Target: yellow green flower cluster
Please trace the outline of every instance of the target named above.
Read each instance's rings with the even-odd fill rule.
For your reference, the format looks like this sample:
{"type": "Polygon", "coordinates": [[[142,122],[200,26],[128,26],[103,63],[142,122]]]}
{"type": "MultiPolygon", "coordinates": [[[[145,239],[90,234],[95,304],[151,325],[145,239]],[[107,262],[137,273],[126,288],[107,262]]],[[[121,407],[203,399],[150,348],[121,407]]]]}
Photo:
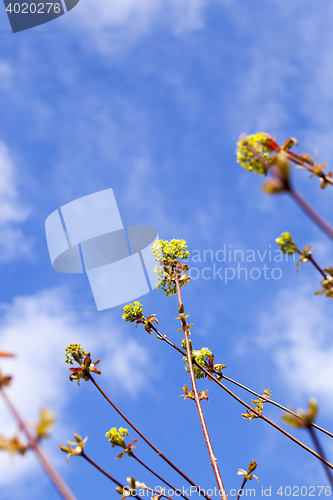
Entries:
{"type": "Polygon", "coordinates": [[[122,319],[127,322],[134,322],[138,320],[139,319],[143,318],[143,307],[141,303],[137,301],[133,301],[135,302],[132,304],[131,303],[125,306],[124,307],[124,314],[122,315],[122,319]]]}
{"type": "Polygon", "coordinates": [[[271,150],[265,145],[267,140],[270,136],[264,133],[256,133],[258,134],[249,135],[244,138],[240,139],[237,145],[238,147],[236,153],[237,157],[237,161],[243,167],[249,171],[254,171],[259,174],[266,174],[267,170],[263,164],[248,147],[247,144],[253,147],[258,154],[266,160],[270,160],[271,156],[270,157],[271,150]]]}
{"type": "Polygon", "coordinates": [[[250,464],[249,463],[248,470],[246,471],[243,469],[238,469],[238,470],[237,474],[243,476],[245,481],[249,480],[253,480],[255,478],[259,483],[259,480],[257,476],[251,473],[254,472],[256,470],[258,463],[253,460],[250,464]]]}
{"type": "Polygon", "coordinates": [[[72,372],[69,378],[72,381],[77,380],[79,386],[81,378],[82,380],[89,381],[91,377],[90,372],[100,375],[101,371],[96,368],[100,361],[99,360],[92,362],[90,354],[83,350],[80,344],[71,344],[65,349],[66,363],[73,364],[73,360],[80,365],[75,368],[68,368],[72,372]]]}
{"type": "Polygon", "coordinates": [[[321,285],[323,286],[323,290],[321,290],[315,293],[317,295],[325,294],[329,298],[333,298],[333,268],[331,267],[324,269],[325,270],[323,271],[327,273],[325,279],[321,281],[321,285]]]}
{"type": "Polygon", "coordinates": [[[300,253],[296,245],[292,240],[292,236],[290,233],[286,232],[282,233],[280,237],[276,238],[276,242],[280,247],[281,252],[285,254],[291,255],[295,253],[300,253]]]}
{"type": "Polygon", "coordinates": [[[28,449],[28,445],[20,441],[18,437],[16,436],[12,438],[8,439],[1,436],[0,437],[0,450],[7,451],[10,455],[17,454],[24,455],[25,453],[28,449]]]}
{"type": "MultiPolygon", "coordinates": [[[[211,358],[212,352],[208,348],[204,347],[199,350],[192,350],[192,344],[190,339],[190,344],[192,359],[196,361],[200,366],[207,368],[209,361],[210,356],[211,358]]],[[[193,369],[195,380],[198,380],[205,377],[205,375],[200,369],[200,368],[193,364],[193,369]]],[[[184,356],[183,360],[185,361],[185,368],[188,373],[189,371],[187,356],[184,356]]],[[[186,349],[186,343],[184,338],[182,341],[182,349],[186,349]]]]}
{"type": "Polygon", "coordinates": [[[80,344],[71,344],[66,348],[65,353],[66,360],[65,362],[69,364],[73,364],[73,360],[81,364],[84,358],[88,353],[84,351],[80,344]]]}
{"type": "Polygon", "coordinates": [[[62,452],[68,453],[67,457],[67,461],[70,462],[70,457],[73,456],[79,456],[83,454],[83,450],[85,445],[88,438],[87,436],[84,440],[80,435],[74,433],[75,441],[76,442],[68,441],[67,442],[67,446],[58,445],[62,452]]]}
{"type": "Polygon", "coordinates": [[[120,486],[116,488],[115,488],[118,493],[122,495],[122,500],[126,499],[129,497],[135,496],[139,487],[146,488],[145,484],[135,480],[133,476],[129,478],[127,478],[127,482],[128,482],[130,486],[120,486]]]}
{"type": "Polygon", "coordinates": [[[184,260],[188,258],[190,254],[187,250],[187,245],[185,240],[179,239],[173,239],[169,241],[167,240],[156,240],[152,248],[153,253],[155,258],[155,261],[164,263],[169,262],[178,262],[179,259],[184,260]]]}
{"type": "Polygon", "coordinates": [[[40,411],[40,417],[39,422],[35,424],[35,427],[37,438],[40,439],[47,437],[49,435],[51,427],[52,427],[56,419],[56,415],[49,410],[50,409],[44,408],[40,411]]]}
{"type": "Polygon", "coordinates": [[[318,408],[317,401],[314,397],[309,400],[308,408],[307,410],[299,409],[298,408],[297,413],[301,418],[287,413],[282,416],[282,419],[288,424],[294,427],[303,428],[310,427],[314,421],[316,417],[318,412],[318,408]]]}
{"type": "Polygon", "coordinates": [[[187,250],[187,245],[185,240],[177,239],[173,239],[169,241],[156,240],[152,248],[155,260],[160,264],[154,270],[158,277],[158,289],[162,290],[167,294],[165,296],[177,294],[177,289],[175,279],[177,273],[180,287],[185,286],[190,279],[191,278],[185,274],[189,267],[179,261],[188,259],[190,254],[187,250]]]}
{"type": "Polygon", "coordinates": [[[109,430],[105,435],[109,440],[109,441],[112,445],[112,447],[119,446],[126,449],[126,445],[124,439],[122,438],[129,435],[129,434],[128,430],[124,428],[120,427],[118,431],[115,427],[109,430]]]}

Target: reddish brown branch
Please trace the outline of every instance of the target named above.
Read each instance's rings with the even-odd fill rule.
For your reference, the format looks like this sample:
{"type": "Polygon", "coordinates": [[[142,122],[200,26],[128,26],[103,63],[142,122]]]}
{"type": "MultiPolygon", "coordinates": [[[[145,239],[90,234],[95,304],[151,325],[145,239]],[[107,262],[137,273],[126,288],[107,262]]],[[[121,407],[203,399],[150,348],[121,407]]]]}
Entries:
{"type": "Polygon", "coordinates": [[[309,217],[333,240],[333,228],[314,210],[311,206],[299,193],[289,186],[288,192],[294,200],[309,217]]]}
{"type": "Polygon", "coordinates": [[[6,393],[4,389],[0,387],[0,391],[3,398],[8,407],[18,424],[20,429],[25,435],[28,441],[29,445],[33,450],[38,458],[47,474],[62,497],[66,500],[76,500],[76,498],[62,478],[57,471],[50,462],[39,445],[37,440],[33,438],[20,415],[6,393]]]}
{"type": "Polygon", "coordinates": [[[241,492],[241,490],[242,492],[247,481],[244,477],[240,490],[239,488],[238,493],[237,500],[240,500],[241,492]]]}
{"type": "MultiPolygon", "coordinates": [[[[92,382],[99,391],[108,402],[118,413],[145,442],[165,461],[177,472],[190,484],[199,490],[199,487],[183,472],[172,462],[156,447],[146,437],[121,411],[112,401],[101,388],[92,376],[89,373],[89,377],[92,382]]],[[[205,494],[202,495],[208,500],[212,500],[209,496],[205,494]]]]}
{"type": "MultiPolygon", "coordinates": [[[[188,365],[194,397],[200,421],[211,463],[218,486],[220,495],[223,500],[228,500],[216,459],[211,442],[208,430],[201,405],[201,401],[197,390],[193,367],[189,337],[188,327],[185,318],[182,322],[186,346],[188,365]]],[[[179,281],[179,277],[176,273],[175,279],[180,310],[185,310],[182,302],[179,281]]]]}
{"type": "MultiPolygon", "coordinates": [[[[319,441],[313,428],[309,424],[307,428],[310,434],[318,453],[321,457],[326,460],[326,458],[322,447],[319,441]]],[[[333,481],[332,474],[329,468],[323,462],[324,469],[331,487],[333,487],[333,481]]]]}
{"type": "MultiPolygon", "coordinates": [[[[257,416],[271,425],[297,444],[320,460],[333,470],[333,465],[323,458],[320,455],[283,429],[274,422],[253,408],[220,382],[215,376],[194,360],[191,361],[208,376],[212,380],[246,408],[252,411],[257,416]]],[[[164,341],[184,356],[187,356],[186,352],[179,348],[175,345],[159,332],[156,328],[152,327],[158,335],[158,338],[164,341]]],[[[223,375],[223,377],[264,400],[264,397],[242,385],[223,375]]],[[[302,417],[289,410],[281,405],[270,400],[266,399],[269,402],[302,419],[302,417]]],[[[313,426],[324,432],[332,437],[332,434],[318,426],[317,427],[314,423],[313,426]]]]}
{"type": "Polygon", "coordinates": [[[139,463],[151,473],[161,481],[171,488],[175,493],[179,492],[180,493],[176,496],[180,496],[187,500],[188,500],[188,497],[184,496],[180,491],[181,490],[177,489],[160,476],[155,472],[151,469],[143,462],[132,452],[131,456],[139,463]]]}
{"type": "MultiPolygon", "coordinates": [[[[122,488],[128,488],[128,487],[123,485],[109,474],[101,467],[88,456],[87,456],[83,450],[82,449],[81,456],[86,460],[104,475],[118,486],[122,488]]],[[[134,495],[130,495],[132,499],[133,498],[138,498],[136,499],[140,500],[138,496],[134,495]]]]}

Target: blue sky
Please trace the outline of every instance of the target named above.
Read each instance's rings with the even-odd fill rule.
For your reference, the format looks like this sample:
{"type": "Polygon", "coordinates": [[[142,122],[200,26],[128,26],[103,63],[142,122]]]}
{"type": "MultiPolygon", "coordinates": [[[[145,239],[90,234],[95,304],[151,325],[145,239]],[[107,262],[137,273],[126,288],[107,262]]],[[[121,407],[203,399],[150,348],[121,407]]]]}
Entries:
{"type": "MultiPolygon", "coordinates": [[[[281,279],[232,279],[195,279],[184,289],[183,300],[192,323],[194,347],[209,346],[218,361],[228,366],[225,373],[259,392],[270,386],[272,397],[286,405],[305,406],[310,396],[317,396],[320,409],[318,423],[331,428],[333,346],[330,329],[330,300],[312,295],[319,288],[320,276],[307,264],[296,275],[294,262],[269,262],[269,250],[275,251],[275,238],[283,231],[290,231],[300,247],[312,245],[322,266],[330,266],[331,243],[286,196],[268,197],[259,189],[263,179],[242,169],[235,161],[235,144],[240,133],[269,132],[281,143],[288,136],[298,137],[301,151],[319,151],[319,160],[330,163],[333,153],[332,2],[302,2],[219,0],[98,0],[82,0],[74,10],[51,23],[12,35],[4,7],[0,16],[0,262],[2,281],[0,292],[0,346],[18,353],[15,361],[3,361],[3,370],[13,374],[15,382],[9,392],[28,421],[35,418],[44,405],[58,413],[57,424],[45,447],[78,498],[120,498],[112,485],[77,457],[69,466],[57,447],[76,432],[89,437],[87,452],[122,482],[131,475],[148,484],[156,482],[127,457],[118,462],[104,435],[110,428],[124,423],[87,383],[80,387],[68,381],[68,367],[64,362],[64,348],[70,343],[79,342],[102,362],[100,382],[117,404],[159,447],[205,489],[215,485],[194,405],[179,398],[182,386],[190,381],[177,354],[138,327],[122,323],[120,309],[101,312],[71,310],[95,307],[86,276],[56,274],[50,264],[44,229],[45,220],[52,211],[75,199],[103,189],[113,188],[124,224],[153,226],[163,239],[185,238],[190,251],[212,250],[215,262],[189,262],[192,266],[212,277],[212,266],[237,268],[238,262],[218,263],[215,253],[224,248],[256,251],[257,262],[247,264],[248,271],[265,265],[281,269],[281,279]]],[[[271,486],[274,499],[279,486],[327,485],[320,463],[260,421],[249,423],[241,418],[242,407],[205,380],[199,390],[209,389],[210,400],[204,408],[226,490],[240,486],[237,468],[245,468],[253,458],[259,463],[257,493],[271,486]]],[[[0,494],[3,500],[51,500],[59,498],[33,457],[1,457],[0,494]]],[[[176,299],[156,290],[142,298],[146,314],[157,313],[162,331],[179,344],[176,299]]],[[[333,206],[330,188],[322,192],[304,171],[294,170],[295,185],[329,221],[333,206]]],[[[142,442],[137,443],[137,454],[176,484],[183,484],[142,442]]],[[[1,435],[16,430],[1,402],[1,435]]],[[[268,407],[265,413],[280,423],[280,412],[268,407]]],[[[332,442],[322,437],[329,458],[333,454],[332,442]]],[[[296,431],[295,435],[308,443],[308,436],[296,431]]],[[[237,390],[249,404],[251,398],[237,390]]]]}

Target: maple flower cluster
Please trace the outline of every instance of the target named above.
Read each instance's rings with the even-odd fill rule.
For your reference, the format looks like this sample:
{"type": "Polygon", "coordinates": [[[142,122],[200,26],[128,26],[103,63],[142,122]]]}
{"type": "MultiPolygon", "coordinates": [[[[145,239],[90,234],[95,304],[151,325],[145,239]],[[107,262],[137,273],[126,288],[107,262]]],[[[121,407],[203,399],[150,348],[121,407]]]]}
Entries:
{"type": "Polygon", "coordinates": [[[152,248],[155,260],[159,265],[155,267],[155,272],[158,277],[158,289],[164,291],[166,295],[175,295],[177,292],[177,288],[175,280],[177,275],[180,287],[186,286],[190,278],[186,273],[189,267],[180,261],[188,259],[190,254],[187,250],[187,245],[185,240],[177,239],[173,239],[169,241],[156,240],[152,248]]]}
{"type": "Polygon", "coordinates": [[[75,441],[76,442],[68,441],[67,442],[67,446],[58,445],[62,452],[68,453],[67,457],[67,461],[70,462],[70,457],[73,456],[79,456],[83,455],[83,453],[84,447],[88,438],[87,436],[84,440],[80,435],[74,433],[75,441]]]}
{"type": "Polygon", "coordinates": [[[298,408],[297,413],[300,417],[293,415],[287,413],[282,416],[283,420],[288,424],[294,427],[301,428],[305,428],[311,426],[315,419],[317,415],[318,411],[318,407],[316,398],[311,398],[309,401],[308,408],[307,410],[299,409],[298,408]]]}
{"type": "Polygon", "coordinates": [[[143,318],[143,306],[138,301],[134,301],[133,305],[132,303],[131,303],[125,306],[124,307],[124,314],[122,315],[122,319],[126,322],[134,322],[138,320],[143,318]]]}
{"type": "MultiPolygon", "coordinates": [[[[199,350],[192,349],[192,342],[189,338],[191,353],[193,361],[194,361],[211,373],[217,374],[222,374],[222,370],[226,367],[226,365],[220,364],[213,364],[215,356],[212,353],[207,347],[204,347],[199,350]]],[[[199,367],[194,364],[193,369],[195,380],[198,380],[207,376],[199,367]]],[[[188,373],[189,369],[188,363],[187,356],[183,356],[183,361],[185,361],[185,368],[188,373]]],[[[186,350],[186,342],[184,338],[181,345],[182,349],[186,350]]]]}
{"type": "Polygon", "coordinates": [[[119,454],[115,459],[121,459],[124,455],[133,456],[133,451],[135,447],[134,444],[138,441],[135,440],[128,444],[126,444],[123,438],[129,435],[129,433],[127,429],[120,427],[118,430],[114,427],[109,430],[105,435],[109,440],[113,447],[118,446],[125,450],[119,454]]]}
{"type": "Polygon", "coordinates": [[[158,324],[158,320],[153,316],[157,316],[155,314],[151,314],[146,319],[143,314],[143,306],[140,302],[136,301],[132,304],[124,305],[124,313],[121,318],[126,322],[135,322],[135,328],[139,324],[143,324],[146,331],[150,334],[152,334],[152,328],[153,330],[152,321],[158,324]]]}
{"type": "Polygon", "coordinates": [[[321,286],[322,284],[323,289],[315,293],[317,295],[324,294],[329,298],[333,298],[333,269],[331,266],[328,268],[323,269],[325,270],[323,271],[327,273],[325,279],[321,281],[321,286]]]}
{"type": "Polygon", "coordinates": [[[126,449],[126,445],[124,439],[122,438],[129,435],[129,434],[128,430],[124,428],[120,427],[118,431],[115,427],[109,430],[105,435],[105,436],[109,438],[109,442],[112,444],[112,447],[119,446],[126,449]]]}
{"type": "Polygon", "coordinates": [[[266,174],[267,170],[260,159],[256,156],[255,151],[262,158],[269,161],[271,157],[271,149],[268,148],[266,144],[268,139],[270,138],[269,134],[259,132],[255,134],[246,136],[241,138],[237,144],[238,148],[236,153],[237,157],[237,162],[241,164],[242,167],[249,171],[253,171],[261,175],[266,174]]]}
{"type": "Polygon", "coordinates": [[[284,254],[291,255],[295,253],[300,253],[296,245],[292,240],[292,235],[288,232],[283,232],[280,237],[276,238],[276,242],[280,247],[281,252],[284,254]]]}
{"type": "Polygon", "coordinates": [[[300,257],[297,262],[296,267],[296,271],[298,271],[301,262],[305,263],[311,260],[312,251],[313,247],[305,246],[301,252],[298,248],[292,239],[292,235],[287,232],[284,233],[282,233],[280,237],[276,238],[276,242],[280,247],[281,252],[288,255],[292,255],[296,253],[300,255],[300,257]]]}
{"type": "MultiPolygon", "coordinates": [[[[204,367],[208,364],[209,359],[212,353],[208,348],[204,347],[199,350],[191,350],[192,358],[194,360],[200,365],[204,367]]],[[[193,364],[193,369],[195,380],[200,380],[198,379],[204,378],[205,375],[199,367],[193,364]]],[[[189,369],[187,356],[184,356],[183,360],[185,361],[185,368],[188,373],[189,369]]],[[[186,343],[184,338],[182,341],[182,348],[186,350],[186,343]]],[[[190,341],[190,347],[192,344],[190,341]]]]}
{"type": "Polygon", "coordinates": [[[101,371],[96,368],[100,361],[98,360],[92,363],[90,354],[83,350],[80,344],[71,344],[65,349],[66,363],[73,364],[74,360],[81,366],[74,368],[69,368],[72,373],[69,377],[71,381],[77,380],[79,386],[81,378],[86,381],[90,380],[90,372],[100,375],[101,371]]]}
{"type": "MultiPolygon", "coordinates": [[[[49,436],[50,431],[57,417],[47,408],[43,408],[40,412],[39,421],[32,424],[34,428],[35,432],[34,438],[37,442],[49,436]]],[[[31,445],[24,442],[17,436],[15,436],[12,438],[6,438],[0,435],[0,450],[7,451],[10,455],[17,454],[24,455],[29,448],[31,448],[31,445]]]]}
{"type": "Polygon", "coordinates": [[[246,472],[244,469],[238,469],[238,470],[237,474],[243,476],[245,481],[249,480],[253,480],[255,478],[259,483],[259,480],[257,476],[251,473],[257,468],[258,463],[253,460],[253,461],[249,464],[248,469],[246,472]]]}
{"type": "Polygon", "coordinates": [[[272,167],[276,166],[274,179],[264,184],[263,188],[266,192],[271,194],[278,193],[285,191],[289,188],[289,164],[288,160],[294,163],[300,168],[306,169],[311,172],[311,177],[316,176],[320,181],[320,186],[323,190],[329,185],[333,184],[332,180],[333,176],[332,172],[323,172],[328,163],[318,164],[317,156],[315,160],[307,153],[303,151],[300,155],[290,150],[294,145],[298,146],[298,141],[293,137],[287,138],[281,147],[269,133],[259,132],[251,135],[242,134],[238,142],[236,151],[237,161],[241,166],[249,171],[253,171],[259,174],[266,174],[272,167]]]}

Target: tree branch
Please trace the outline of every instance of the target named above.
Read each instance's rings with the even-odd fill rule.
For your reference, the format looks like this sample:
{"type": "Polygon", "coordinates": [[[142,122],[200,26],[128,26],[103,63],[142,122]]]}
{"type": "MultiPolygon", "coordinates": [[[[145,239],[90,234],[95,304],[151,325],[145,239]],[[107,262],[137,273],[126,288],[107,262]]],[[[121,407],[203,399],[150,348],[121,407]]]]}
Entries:
{"type": "Polygon", "coordinates": [[[143,462],[132,452],[130,456],[131,456],[139,463],[151,473],[160,480],[168,486],[176,493],[177,491],[180,492],[178,496],[180,496],[187,500],[188,500],[188,497],[184,496],[180,491],[181,490],[177,489],[156,473],[151,469],[143,462]]]}
{"type": "Polygon", "coordinates": [[[333,228],[320,216],[302,196],[289,185],[288,191],[291,196],[294,200],[301,208],[315,223],[319,227],[333,240],[333,228]]]}
{"type": "MultiPolygon", "coordinates": [[[[88,456],[87,456],[83,450],[82,449],[81,456],[86,460],[104,475],[118,486],[122,488],[126,487],[123,485],[109,474],[101,467],[88,456]]],[[[140,500],[138,496],[134,495],[131,495],[131,497],[136,498],[139,500],[140,500]]]]}
{"type": "MultiPolygon", "coordinates": [[[[201,401],[197,390],[195,378],[193,368],[191,352],[189,340],[189,334],[186,319],[181,319],[183,327],[184,334],[186,345],[187,356],[188,364],[193,392],[196,405],[207,448],[212,466],[218,486],[220,495],[223,500],[228,500],[219,469],[217,464],[217,460],[214,454],[208,430],[201,405],[201,401]]],[[[179,304],[179,308],[183,310],[184,308],[182,301],[181,296],[179,281],[179,277],[176,273],[175,279],[179,304]]]]}
{"type": "Polygon", "coordinates": [[[0,387],[0,392],[4,400],[23,433],[24,433],[28,441],[30,446],[36,454],[44,469],[47,474],[62,497],[66,500],[76,500],[76,498],[62,478],[46,456],[41,448],[38,443],[36,439],[33,438],[20,415],[11,401],[3,388],[0,387]]]}
{"type": "Polygon", "coordinates": [[[242,492],[247,481],[245,478],[244,478],[240,489],[238,493],[237,500],[240,500],[241,492],[241,490],[242,492]]]}
{"type": "MultiPolygon", "coordinates": [[[[317,437],[313,428],[309,425],[307,428],[310,434],[318,453],[326,460],[324,452],[322,447],[317,437]]],[[[332,488],[333,486],[333,481],[332,474],[329,468],[324,464],[323,464],[327,477],[331,486],[332,488]]]]}
{"type": "MultiPolygon", "coordinates": [[[[130,421],[112,401],[101,388],[90,373],[89,377],[92,382],[99,391],[108,402],[118,413],[145,442],[165,461],[177,472],[190,484],[198,490],[199,488],[193,481],[172,462],[148,440],[144,434],[140,432],[138,428],[130,421]]],[[[211,500],[211,498],[205,494],[203,495],[207,500],[211,500]]]]}
{"type": "MultiPolygon", "coordinates": [[[[262,419],[274,427],[286,436],[297,444],[320,460],[329,467],[333,470],[333,465],[325,459],[320,455],[293,436],[286,431],[271,420],[265,416],[254,409],[225,386],[213,375],[210,372],[193,360],[193,364],[194,364],[199,368],[213,381],[227,392],[235,399],[246,408],[250,410],[255,413],[257,417],[262,419]]],[[[152,329],[159,335],[159,339],[164,341],[184,356],[188,355],[181,349],[176,346],[163,335],[152,325],[152,329]]],[[[263,397],[251,390],[227,377],[222,376],[227,379],[231,381],[246,390],[264,399],[263,397]]],[[[277,403],[271,403],[282,408],[286,411],[290,413],[295,413],[290,410],[286,409],[277,403]]],[[[329,432],[313,424],[313,426],[324,432],[329,435],[332,436],[329,432]]],[[[295,415],[301,418],[303,418],[296,414],[295,415]]],[[[271,402],[269,399],[267,402],[271,402]]]]}
{"type": "MultiPolygon", "coordinates": [[[[302,416],[296,413],[271,399],[269,399],[252,390],[244,385],[223,374],[222,373],[222,378],[236,385],[250,393],[260,398],[266,402],[271,404],[296,417],[305,420],[302,416]]],[[[174,344],[164,335],[152,325],[151,327],[158,335],[158,339],[162,340],[168,344],[177,351],[183,356],[187,356],[186,352],[174,344]]],[[[322,432],[333,438],[333,433],[330,432],[314,423],[310,423],[313,427],[322,432]]],[[[193,363],[206,374],[205,369],[194,360],[193,359],[193,363]]],[[[210,376],[211,380],[216,381],[215,377],[210,376]]]]}

